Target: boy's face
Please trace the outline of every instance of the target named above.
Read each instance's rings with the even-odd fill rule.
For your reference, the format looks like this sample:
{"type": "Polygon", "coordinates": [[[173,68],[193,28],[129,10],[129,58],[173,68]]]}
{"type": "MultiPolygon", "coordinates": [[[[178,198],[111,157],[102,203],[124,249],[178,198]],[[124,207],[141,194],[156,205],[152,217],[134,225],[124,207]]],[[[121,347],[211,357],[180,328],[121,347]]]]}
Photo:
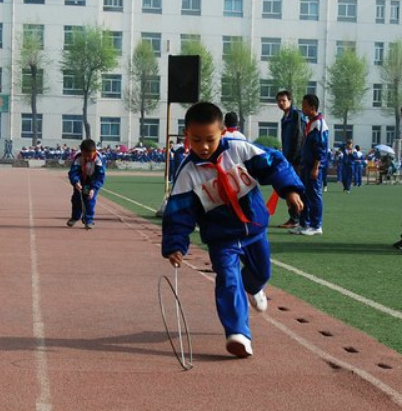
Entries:
{"type": "Polygon", "coordinates": [[[279,97],[278,95],[277,102],[278,108],[285,112],[289,111],[289,110],[291,107],[292,101],[288,99],[289,98],[285,95],[280,95],[279,97]]]}
{"type": "Polygon", "coordinates": [[[96,152],[96,150],[86,151],[87,150],[83,151],[82,152],[82,156],[84,160],[84,161],[88,161],[92,160],[95,156],[96,152]]]}
{"type": "Polygon", "coordinates": [[[302,103],[302,111],[304,115],[310,118],[310,117],[314,117],[317,111],[315,107],[314,106],[310,106],[308,102],[305,100],[303,100],[302,103]]]}
{"type": "Polygon", "coordinates": [[[191,149],[197,156],[205,160],[208,160],[218,148],[221,138],[225,131],[222,126],[222,122],[216,121],[213,123],[207,124],[203,124],[191,123],[185,130],[185,134],[188,139],[191,149]]]}

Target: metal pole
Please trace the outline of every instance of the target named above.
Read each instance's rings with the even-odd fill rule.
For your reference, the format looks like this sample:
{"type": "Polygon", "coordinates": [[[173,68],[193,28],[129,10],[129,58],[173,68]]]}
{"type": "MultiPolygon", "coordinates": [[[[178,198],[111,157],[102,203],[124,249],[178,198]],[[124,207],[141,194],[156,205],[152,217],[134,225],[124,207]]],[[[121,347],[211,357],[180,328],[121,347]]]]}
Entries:
{"type": "Polygon", "coordinates": [[[165,198],[167,198],[169,193],[169,179],[170,157],[170,149],[169,145],[170,133],[170,122],[171,104],[172,103],[168,102],[167,109],[167,113],[166,134],[166,151],[165,172],[165,198]]]}

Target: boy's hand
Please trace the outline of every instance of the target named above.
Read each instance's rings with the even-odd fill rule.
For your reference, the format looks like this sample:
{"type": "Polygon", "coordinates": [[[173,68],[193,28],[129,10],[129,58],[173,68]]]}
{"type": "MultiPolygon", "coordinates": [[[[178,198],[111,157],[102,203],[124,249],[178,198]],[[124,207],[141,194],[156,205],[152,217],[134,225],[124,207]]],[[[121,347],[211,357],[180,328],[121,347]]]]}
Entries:
{"type": "Polygon", "coordinates": [[[181,252],[180,251],[176,251],[178,252],[172,253],[172,254],[168,256],[168,258],[171,264],[175,267],[180,267],[183,259],[183,256],[181,252]]]}
{"type": "Polygon", "coordinates": [[[88,198],[91,200],[94,196],[95,191],[92,189],[91,189],[88,194],[88,198]]]}
{"type": "Polygon", "coordinates": [[[319,173],[319,169],[317,168],[313,168],[311,172],[311,179],[316,180],[318,179],[319,173]]]}
{"type": "Polygon", "coordinates": [[[75,184],[75,188],[80,191],[82,191],[82,184],[81,186],[80,182],[78,182],[75,184]]]}
{"type": "Polygon", "coordinates": [[[299,213],[304,209],[304,205],[299,194],[296,192],[289,192],[286,196],[286,200],[287,202],[288,208],[294,211],[295,212],[299,213]]]}

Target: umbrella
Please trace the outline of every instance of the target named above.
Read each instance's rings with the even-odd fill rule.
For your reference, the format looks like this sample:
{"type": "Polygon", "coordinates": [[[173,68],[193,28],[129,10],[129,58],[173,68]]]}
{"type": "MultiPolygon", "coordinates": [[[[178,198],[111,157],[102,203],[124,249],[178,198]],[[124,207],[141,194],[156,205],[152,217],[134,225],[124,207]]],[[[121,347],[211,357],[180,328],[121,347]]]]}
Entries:
{"type": "Polygon", "coordinates": [[[388,154],[395,155],[395,151],[390,147],[386,145],[382,144],[375,146],[374,148],[379,151],[383,153],[388,154]]]}

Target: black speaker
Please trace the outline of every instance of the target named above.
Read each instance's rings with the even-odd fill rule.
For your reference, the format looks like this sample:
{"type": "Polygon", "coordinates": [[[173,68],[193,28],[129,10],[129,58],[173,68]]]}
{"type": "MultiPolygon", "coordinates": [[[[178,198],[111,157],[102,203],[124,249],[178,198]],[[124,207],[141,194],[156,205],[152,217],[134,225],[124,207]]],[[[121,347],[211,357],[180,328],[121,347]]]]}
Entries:
{"type": "Polygon", "coordinates": [[[168,103],[194,103],[199,100],[200,86],[200,80],[201,60],[200,56],[169,56],[168,65],[168,103]]]}

